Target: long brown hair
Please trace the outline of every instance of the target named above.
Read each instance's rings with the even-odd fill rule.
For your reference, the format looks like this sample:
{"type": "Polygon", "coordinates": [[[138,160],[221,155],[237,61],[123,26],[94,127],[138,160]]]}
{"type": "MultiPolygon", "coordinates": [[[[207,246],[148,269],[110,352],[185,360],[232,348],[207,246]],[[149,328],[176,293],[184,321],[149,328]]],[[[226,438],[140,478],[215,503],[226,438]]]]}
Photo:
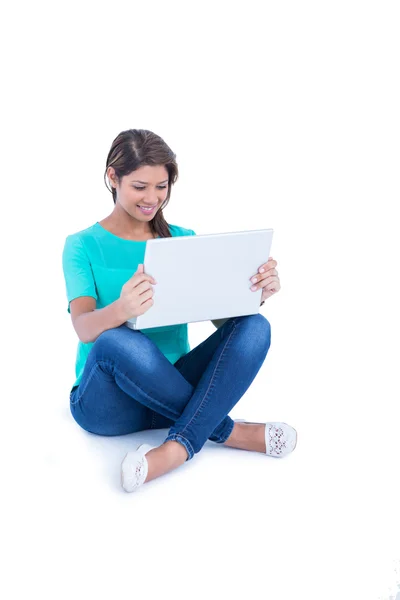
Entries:
{"type": "Polygon", "coordinates": [[[162,237],[171,237],[169,226],[163,215],[163,209],[167,206],[171,193],[172,186],[178,178],[178,167],[176,161],[176,156],[171,149],[160,136],[148,130],[142,129],[129,129],[118,134],[112,143],[106,162],[106,169],[104,175],[105,186],[112,192],[114,204],[116,203],[116,191],[114,187],[109,188],[106,179],[108,167],[113,166],[118,180],[144,165],[164,165],[168,172],[168,192],[165,200],[153,219],[149,222],[152,233],[162,237]]]}

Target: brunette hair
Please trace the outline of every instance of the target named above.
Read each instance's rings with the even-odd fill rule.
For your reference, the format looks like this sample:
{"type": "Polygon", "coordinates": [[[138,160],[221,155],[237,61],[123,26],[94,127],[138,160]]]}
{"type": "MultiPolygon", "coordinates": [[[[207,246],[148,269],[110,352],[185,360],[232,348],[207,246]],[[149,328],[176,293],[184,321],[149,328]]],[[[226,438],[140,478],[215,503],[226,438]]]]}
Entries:
{"type": "Polygon", "coordinates": [[[144,165],[165,166],[168,172],[168,192],[165,200],[150,223],[151,232],[161,237],[171,237],[169,226],[163,215],[163,208],[168,204],[171,192],[171,187],[178,178],[178,167],[176,161],[176,155],[160,136],[148,130],[142,129],[129,129],[118,134],[112,143],[106,162],[106,169],[104,175],[105,186],[112,192],[114,205],[116,201],[116,188],[108,188],[106,176],[108,167],[113,166],[118,180],[144,165]]]}

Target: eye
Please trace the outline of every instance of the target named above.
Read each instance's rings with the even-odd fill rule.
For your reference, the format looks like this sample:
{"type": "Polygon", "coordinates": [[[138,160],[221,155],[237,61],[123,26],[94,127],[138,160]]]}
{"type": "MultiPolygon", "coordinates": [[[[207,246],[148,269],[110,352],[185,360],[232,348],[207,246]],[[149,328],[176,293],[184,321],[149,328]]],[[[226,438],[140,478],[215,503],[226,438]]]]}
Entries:
{"type": "MultiPolygon", "coordinates": [[[[132,186],[137,190],[142,190],[146,188],[143,185],[142,187],[138,186],[132,186]]],[[[160,186],[156,186],[160,189],[164,189],[167,188],[167,185],[162,185],[160,186]]]]}

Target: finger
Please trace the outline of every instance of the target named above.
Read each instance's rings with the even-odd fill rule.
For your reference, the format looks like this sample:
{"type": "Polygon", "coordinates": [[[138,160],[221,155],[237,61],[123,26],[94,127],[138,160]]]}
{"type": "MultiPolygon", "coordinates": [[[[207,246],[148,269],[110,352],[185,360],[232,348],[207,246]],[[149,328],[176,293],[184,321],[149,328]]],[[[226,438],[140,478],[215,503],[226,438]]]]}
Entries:
{"type": "Polygon", "coordinates": [[[260,280],[258,284],[253,284],[251,288],[252,291],[255,291],[260,288],[265,289],[267,286],[272,284],[275,285],[280,282],[279,281],[279,277],[277,276],[271,276],[260,280]]]}
{"type": "Polygon", "coordinates": [[[137,270],[134,274],[133,277],[136,275],[142,275],[142,274],[148,277],[150,277],[155,281],[152,277],[151,275],[144,273],[144,264],[142,263],[141,262],[138,266],[137,270]]]}
{"type": "Polygon", "coordinates": [[[264,300],[268,298],[272,295],[279,291],[280,288],[278,287],[274,287],[270,289],[264,288],[263,289],[263,293],[262,291],[261,299],[264,300]]]}
{"type": "Polygon", "coordinates": [[[274,268],[278,265],[277,261],[276,261],[270,257],[267,262],[261,265],[258,270],[258,273],[263,273],[272,268],[274,268]]]}
{"type": "Polygon", "coordinates": [[[278,271],[277,273],[276,269],[272,269],[265,272],[267,273],[261,274],[256,275],[250,279],[253,284],[258,284],[272,276],[278,276],[278,271]]]}
{"type": "Polygon", "coordinates": [[[146,291],[153,290],[151,282],[147,281],[142,281],[142,282],[138,284],[138,285],[131,289],[131,291],[134,289],[138,291],[140,295],[144,292],[146,291]]]}
{"type": "Polygon", "coordinates": [[[136,278],[136,279],[127,280],[129,281],[125,284],[125,286],[129,292],[131,292],[137,288],[141,289],[139,290],[150,289],[152,282],[147,278],[139,278],[141,279],[136,278]]]}
{"type": "Polygon", "coordinates": [[[253,286],[250,288],[254,291],[258,289],[263,288],[269,283],[272,281],[272,282],[279,281],[279,278],[277,274],[271,274],[273,275],[262,276],[258,276],[256,284],[255,282],[254,284],[252,279],[253,286]]]}
{"type": "Polygon", "coordinates": [[[155,279],[151,276],[144,273],[135,273],[133,277],[129,280],[128,280],[131,285],[130,287],[132,288],[136,287],[139,283],[146,281],[148,281],[155,284],[157,283],[155,279]]]}
{"type": "Polygon", "coordinates": [[[146,301],[150,299],[152,299],[152,292],[149,290],[148,290],[141,294],[140,293],[140,298],[141,304],[146,301]]]}

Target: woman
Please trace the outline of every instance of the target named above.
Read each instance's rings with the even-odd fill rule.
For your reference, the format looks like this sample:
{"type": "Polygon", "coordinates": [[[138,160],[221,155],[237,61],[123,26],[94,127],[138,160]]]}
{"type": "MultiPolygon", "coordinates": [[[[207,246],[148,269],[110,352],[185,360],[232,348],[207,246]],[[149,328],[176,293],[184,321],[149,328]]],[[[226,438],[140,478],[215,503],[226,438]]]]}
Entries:
{"type": "MultiPolygon", "coordinates": [[[[133,331],[124,325],[127,319],[143,314],[153,306],[155,279],[142,271],[146,241],[152,238],[191,235],[196,232],[166,222],[163,212],[178,176],[176,156],[162,139],[151,131],[131,129],[120,133],[113,142],[107,158],[104,179],[108,178],[115,206],[110,215],[84,230],[67,236],[63,252],[63,268],[72,323],[79,338],[76,360],[76,379],[70,393],[70,408],[75,421],[87,431],[101,435],[121,435],[148,429],[170,428],[165,441],[157,448],[144,443],[126,455],[121,468],[121,484],[126,491],[135,491],[143,484],[179,466],[199,452],[208,439],[227,446],[261,452],[274,457],[284,456],[296,447],[297,432],[286,423],[250,423],[233,421],[228,415],[253,381],[265,359],[270,345],[270,325],[266,318],[259,314],[213,321],[217,331],[191,351],[188,343],[187,324],[133,331]]],[[[275,262],[271,257],[258,271],[253,291],[262,287],[262,303],[281,288],[275,262]]]]}

